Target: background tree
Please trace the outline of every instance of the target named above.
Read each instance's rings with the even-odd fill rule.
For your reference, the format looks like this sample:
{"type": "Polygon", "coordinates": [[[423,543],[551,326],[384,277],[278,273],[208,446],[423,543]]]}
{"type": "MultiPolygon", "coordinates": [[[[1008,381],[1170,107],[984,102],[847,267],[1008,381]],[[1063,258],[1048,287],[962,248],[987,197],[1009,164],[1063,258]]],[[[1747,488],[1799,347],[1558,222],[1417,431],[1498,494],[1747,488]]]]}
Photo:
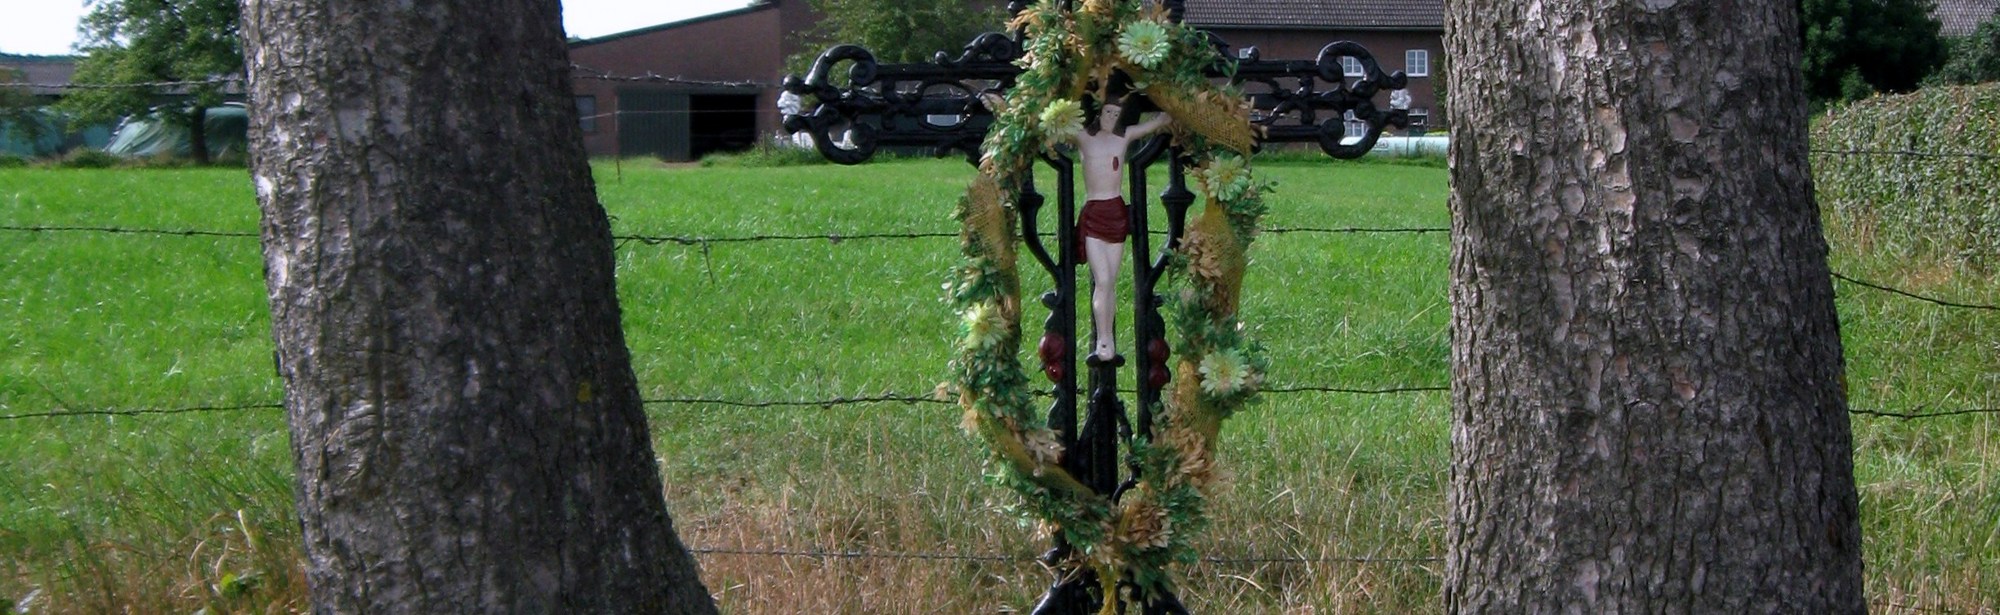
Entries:
{"type": "Polygon", "coordinates": [[[1934,81],[1939,83],[1965,85],[2000,81],[2000,12],[1995,14],[1977,27],[1971,36],[1950,40],[1949,60],[1932,76],[1934,81]]]}
{"type": "Polygon", "coordinates": [[[1790,0],[1748,0],[1732,3],[1636,3],[1619,0],[1470,0],[1447,4],[1446,45],[1451,61],[1453,467],[1449,486],[1445,599],[1450,612],[1515,613],[1586,612],[1863,613],[1861,545],[1838,322],[1810,176],[1796,4],[1790,0]]]}
{"type": "Polygon", "coordinates": [[[836,44],[855,44],[869,49],[881,63],[903,63],[929,61],[937,51],[946,51],[955,57],[974,37],[983,32],[1004,31],[1005,3],[994,0],[809,0],[810,6],[824,17],[813,29],[801,35],[800,54],[787,59],[788,69],[795,74],[804,74],[819,53],[836,44]]]}
{"type": "Polygon", "coordinates": [[[237,77],[243,73],[242,49],[238,31],[238,0],[90,0],[91,9],[79,25],[82,57],[73,78],[74,83],[90,85],[122,85],[164,82],[198,81],[203,83],[164,90],[150,87],[110,88],[87,88],[70,91],[60,105],[76,115],[77,126],[108,122],[127,116],[151,114],[156,106],[166,105],[161,119],[189,131],[192,154],[200,163],[209,161],[204,129],[207,108],[223,103],[223,79],[237,77]]]}
{"type": "Polygon", "coordinates": [[[1946,48],[1939,36],[1939,23],[1931,14],[1933,0],[1799,0],[1805,50],[1803,62],[1808,95],[1816,105],[1860,99],[1878,92],[1905,92],[1913,90],[1946,59],[1946,48]]]}
{"type": "Polygon", "coordinates": [[[609,222],[596,197],[579,132],[558,0],[431,0],[411,4],[362,0],[248,0],[243,15],[250,69],[252,172],[262,209],[267,280],[297,476],[297,497],[315,613],[714,613],[714,606],[673,529],[620,323],[609,222]]]}

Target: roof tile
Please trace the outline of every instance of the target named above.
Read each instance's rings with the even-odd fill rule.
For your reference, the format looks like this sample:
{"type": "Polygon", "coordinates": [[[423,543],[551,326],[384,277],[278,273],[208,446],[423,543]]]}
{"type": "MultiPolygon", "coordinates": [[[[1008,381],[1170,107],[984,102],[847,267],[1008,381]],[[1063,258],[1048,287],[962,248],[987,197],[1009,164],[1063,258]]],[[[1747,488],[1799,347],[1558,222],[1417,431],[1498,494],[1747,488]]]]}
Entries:
{"type": "Polygon", "coordinates": [[[1961,37],[1971,35],[1979,25],[1994,15],[1996,8],[2000,8],[2000,0],[1939,0],[1933,14],[1940,22],[1940,35],[1948,37],[1961,37]]]}
{"type": "Polygon", "coordinates": [[[1322,29],[1404,29],[1435,30],[1443,28],[1444,0],[1186,0],[1186,23],[1202,27],[1256,27],[1322,29]]]}

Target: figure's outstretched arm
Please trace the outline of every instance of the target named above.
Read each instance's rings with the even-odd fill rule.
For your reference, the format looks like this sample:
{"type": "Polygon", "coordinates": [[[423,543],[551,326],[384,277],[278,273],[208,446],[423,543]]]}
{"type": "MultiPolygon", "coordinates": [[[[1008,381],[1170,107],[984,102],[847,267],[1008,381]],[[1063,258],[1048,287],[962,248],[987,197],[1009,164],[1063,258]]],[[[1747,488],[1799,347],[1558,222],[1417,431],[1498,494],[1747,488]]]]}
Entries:
{"type": "Polygon", "coordinates": [[[1171,119],[1169,114],[1163,112],[1155,114],[1152,118],[1143,121],[1133,126],[1125,132],[1128,139],[1138,139],[1149,135],[1170,123],[1171,119]]]}

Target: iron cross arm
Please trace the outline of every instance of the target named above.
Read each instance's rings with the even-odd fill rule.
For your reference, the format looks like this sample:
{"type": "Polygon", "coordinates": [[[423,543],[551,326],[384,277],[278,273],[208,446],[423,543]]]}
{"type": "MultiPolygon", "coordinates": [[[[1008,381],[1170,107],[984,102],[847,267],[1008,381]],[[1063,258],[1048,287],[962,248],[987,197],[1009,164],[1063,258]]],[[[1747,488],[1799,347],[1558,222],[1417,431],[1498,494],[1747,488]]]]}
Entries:
{"type": "Polygon", "coordinates": [[[1000,33],[985,33],[974,39],[956,59],[941,51],[929,63],[879,64],[870,50],[854,45],[838,45],[819,55],[807,77],[788,76],[782,85],[787,93],[817,100],[812,110],[784,116],[783,125],[788,132],[810,134],[818,151],[829,160],[848,165],[863,163],[883,147],[926,148],[939,157],[959,150],[975,161],[993,114],[977,101],[981,93],[1004,91],[1022,71],[1013,62],[1021,55],[1018,42],[1000,33]],[[836,67],[848,63],[844,86],[835,82],[836,67]]]}
{"type": "MultiPolygon", "coordinates": [[[[959,151],[975,164],[994,115],[979,102],[981,94],[1002,94],[1022,71],[1015,63],[1021,56],[1020,41],[1002,33],[985,33],[974,39],[956,59],[941,51],[930,63],[880,64],[868,49],[853,45],[838,45],[821,54],[806,77],[788,76],[783,83],[786,93],[815,101],[811,109],[783,116],[787,132],[809,134],[821,155],[840,164],[861,164],[885,147],[919,149],[940,157],[959,151]],[[848,64],[844,80],[836,79],[838,67],[848,64]]],[[[1384,73],[1370,52],[1358,43],[1342,41],[1326,45],[1315,60],[1262,60],[1255,48],[1246,48],[1240,59],[1231,63],[1228,45],[1211,35],[1219,59],[1208,75],[1242,86],[1262,143],[1316,143],[1332,158],[1352,159],[1367,154],[1389,127],[1407,128],[1409,119],[1403,109],[1382,110],[1373,99],[1382,92],[1403,89],[1407,82],[1404,72],[1384,73]],[[1347,129],[1351,121],[1360,134],[1347,129]]]]}
{"type": "Polygon", "coordinates": [[[1345,159],[1360,158],[1373,148],[1387,127],[1406,128],[1409,122],[1406,110],[1397,109],[1383,110],[1374,104],[1374,97],[1383,92],[1405,89],[1408,80],[1404,72],[1384,73],[1372,54],[1359,43],[1340,41],[1324,46],[1315,60],[1262,60],[1254,47],[1246,49],[1231,78],[1244,89],[1251,103],[1253,122],[1262,128],[1262,143],[1317,142],[1329,156],[1345,159]],[[1348,117],[1365,127],[1361,134],[1349,136],[1348,117]],[[1350,70],[1344,59],[1352,59],[1358,71],[1350,70]]]}

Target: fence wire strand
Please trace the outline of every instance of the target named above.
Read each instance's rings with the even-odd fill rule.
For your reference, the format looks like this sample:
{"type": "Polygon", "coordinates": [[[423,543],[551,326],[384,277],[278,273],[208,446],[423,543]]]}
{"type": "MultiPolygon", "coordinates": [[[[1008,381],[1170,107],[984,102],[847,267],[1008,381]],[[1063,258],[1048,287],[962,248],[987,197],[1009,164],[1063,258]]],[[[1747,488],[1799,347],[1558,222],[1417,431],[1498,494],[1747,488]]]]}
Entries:
{"type": "Polygon", "coordinates": [[[707,397],[685,397],[651,398],[642,400],[643,405],[715,405],[744,408],[774,408],[815,407],[826,409],[841,406],[871,404],[896,403],[907,405],[927,404],[942,405],[956,403],[934,397],[889,393],[871,396],[842,396],[817,400],[779,400],[749,401],[707,397]]]}
{"type": "Polygon", "coordinates": [[[127,89],[175,90],[196,86],[219,85],[240,88],[246,81],[240,77],[220,77],[198,80],[158,81],[126,83],[78,83],[16,82],[0,82],[0,89],[82,90],[127,89]]]}
{"type": "MultiPolygon", "coordinates": [[[[906,552],[770,548],[762,549],[715,547],[697,547],[688,549],[692,554],[823,559],[849,559],[927,561],[986,562],[1043,565],[1035,555],[906,552]]],[[[1239,556],[1210,556],[1199,558],[1201,563],[1216,565],[1313,564],[1335,563],[1356,564],[1421,564],[1442,561],[1442,557],[1320,556],[1316,557],[1243,555],[1239,556]]]]}
{"type": "Polygon", "coordinates": [[[1880,291],[1891,293],[1909,298],[1931,303],[1945,307],[1994,311],[2000,311],[2000,306],[1957,302],[1940,299],[1855,278],[1834,271],[1831,277],[1848,283],[1880,291]]]}
{"type": "Polygon", "coordinates": [[[171,229],[131,228],[104,226],[36,226],[0,225],[0,231],[27,233],[93,233],[119,235],[198,237],[259,238],[259,233],[192,229],[171,229]]]}
{"type": "Polygon", "coordinates": [[[960,234],[955,232],[866,232],[862,233],[784,234],[765,234],[742,236],[711,237],[659,235],[614,235],[613,239],[623,244],[635,242],[650,246],[669,244],[685,246],[702,246],[714,244],[745,243],[772,241],[826,241],[833,244],[858,240],[957,238],[960,234]]]}
{"type": "MultiPolygon", "coordinates": [[[[706,258],[712,245],[784,241],[825,241],[833,244],[863,240],[915,240],[959,237],[956,232],[862,232],[858,233],[770,234],[707,237],[701,236],[633,234],[613,235],[619,247],[635,243],[650,246],[673,244],[701,248],[706,258]]],[[[810,400],[741,400],[712,397],[673,397],[642,400],[645,405],[702,405],[747,408],[781,408],[814,407],[823,409],[862,404],[898,403],[906,405],[952,403],[930,395],[887,393],[869,396],[842,396],[810,400]]],[[[278,402],[228,405],[217,404],[170,408],[109,408],[50,411],[0,415],[0,420],[102,416],[140,416],[283,409],[278,402]]],[[[0,231],[27,233],[86,233],[170,237],[257,238],[259,233],[188,228],[173,229],[80,225],[0,225],[0,231]]],[[[1280,395],[1305,393],[1380,395],[1450,391],[1448,386],[1423,385],[1363,388],[1320,385],[1270,386],[1263,393],[1280,395]]],[[[1450,232],[1447,227],[1272,227],[1261,232],[1272,234],[1401,234],[1420,235],[1450,232]]],[[[1835,280],[1949,308],[2000,311],[2000,306],[1941,299],[1833,272],[1835,280]]],[[[1873,409],[1851,409],[1850,414],[1908,420],[1983,414],[2000,414],[2000,408],[1975,408],[1929,411],[1923,406],[1908,412],[1873,409]]],[[[1871,155],[1952,155],[1932,152],[1814,150],[1822,154],[1871,155]]],[[[664,79],[653,76],[634,79],[664,79]]]]}
{"type": "Polygon", "coordinates": [[[1921,405],[1917,410],[1910,412],[1899,412],[1879,410],[1850,408],[1849,413],[1855,415],[1902,419],[1906,420],[1938,418],[1956,416],[1987,414],[2000,414],[2000,408],[1972,408],[1951,410],[1925,411],[1921,405]]]}
{"type": "Polygon", "coordinates": [[[236,412],[255,410],[281,410],[285,407],[280,403],[253,403],[249,404],[217,404],[183,407],[161,408],[98,408],[74,410],[69,409],[0,415],[0,420],[13,420],[43,418],[104,417],[132,417],[152,415],[167,415],[236,412]]]}
{"type": "MultiPolygon", "coordinates": [[[[848,241],[956,238],[961,234],[954,232],[876,232],[797,234],[761,234],[738,236],[710,236],[623,234],[612,236],[620,248],[635,243],[648,246],[671,245],[707,248],[719,244],[771,242],[825,241],[835,245],[848,241]]],[[[135,228],[108,226],[64,226],[0,225],[0,231],[28,233],[90,233],[150,236],[239,238],[256,238],[260,235],[254,232],[183,229],[135,228]]],[[[1418,235],[1449,232],[1445,227],[1368,228],[1364,227],[1274,227],[1260,232],[1271,234],[1409,234],[1418,235]]],[[[2000,306],[1946,300],[1884,285],[1832,271],[1831,276],[1840,281],[1950,308],[2000,311],[2000,306]]]]}
{"type": "Polygon", "coordinates": [[[1808,152],[1817,155],[1900,157],[1935,158],[1967,158],[1981,160],[2000,159],[2000,155],[1972,152],[1932,152],[1904,149],[1850,149],[1844,150],[1822,149],[1812,149],[1808,152]]]}
{"type": "MultiPolygon", "coordinates": [[[[760,234],[737,236],[707,236],[628,234],[614,235],[613,239],[621,244],[637,243],[649,246],[667,245],[696,246],[715,244],[785,241],[827,241],[834,244],[854,240],[902,240],[958,238],[959,232],[909,232],[816,233],[812,234],[760,234]]],[[[257,238],[260,234],[253,232],[188,229],[133,228],[108,226],[68,226],[0,225],[0,230],[27,233],[90,233],[164,236],[257,238]]],[[[1449,232],[1449,227],[1271,227],[1258,231],[1264,234],[1400,234],[1423,235],[1449,232]]]]}
{"type": "MultiPolygon", "coordinates": [[[[829,410],[839,407],[885,404],[951,406],[955,401],[930,395],[884,393],[879,395],[838,396],[820,399],[764,400],[748,400],[717,397],[659,397],[641,399],[643,406],[718,406],[751,409],[815,408],[829,410]]],[[[126,417],[251,411],[256,410],[283,410],[283,403],[218,404],[165,408],[98,408],[74,410],[67,409],[0,415],[0,421],[86,417],[126,417]]],[[[1278,386],[1265,389],[1261,393],[1267,395],[1317,394],[1390,395],[1450,391],[1446,386],[1410,386],[1375,388],[1359,388],[1324,386],[1278,386]]],[[[1907,412],[1860,408],[1850,408],[1849,413],[1855,415],[1911,420],[2000,413],[2000,408],[1972,408],[1928,411],[1926,406],[1919,406],[1916,410],[1907,412]]]]}
{"type": "Polygon", "coordinates": [[[1379,228],[1363,227],[1272,227],[1258,230],[1259,234],[1408,234],[1417,235],[1449,233],[1449,227],[1383,227],[1379,228]]]}

